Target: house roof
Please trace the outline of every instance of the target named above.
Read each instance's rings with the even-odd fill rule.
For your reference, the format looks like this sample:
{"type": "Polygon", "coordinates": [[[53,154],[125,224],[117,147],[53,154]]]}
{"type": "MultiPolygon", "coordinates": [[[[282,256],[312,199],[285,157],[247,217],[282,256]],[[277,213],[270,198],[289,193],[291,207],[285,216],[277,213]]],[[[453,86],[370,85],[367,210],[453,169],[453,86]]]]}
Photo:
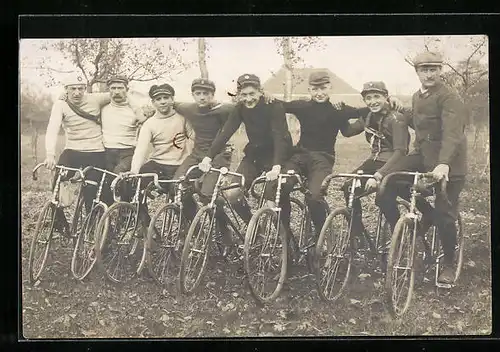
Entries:
{"type": "MultiPolygon", "coordinates": [[[[317,71],[327,71],[330,77],[332,85],[332,94],[359,94],[359,92],[342,79],[326,68],[304,68],[300,69],[295,69],[292,78],[293,94],[301,95],[304,94],[308,94],[308,80],[310,73],[317,71]]],[[[284,94],[285,76],[285,68],[281,67],[279,71],[266,81],[263,85],[264,90],[273,94],[284,94]]]]}

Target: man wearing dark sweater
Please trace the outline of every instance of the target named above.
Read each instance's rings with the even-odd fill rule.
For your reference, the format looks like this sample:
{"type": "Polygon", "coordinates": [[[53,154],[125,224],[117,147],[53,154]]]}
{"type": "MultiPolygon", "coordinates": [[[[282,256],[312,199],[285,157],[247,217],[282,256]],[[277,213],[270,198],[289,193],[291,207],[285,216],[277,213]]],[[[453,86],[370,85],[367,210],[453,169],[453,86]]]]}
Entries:
{"type": "MultiPolygon", "coordinates": [[[[200,169],[205,172],[209,170],[213,158],[222,151],[226,144],[242,123],[245,125],[245,130],[249,141],[244,150],[245,154],[236,171],[244,175],[245,179],[245,187],[249,187],[254,179],[264,171],[269,170],[266,175],[269,180],[275,180],[281,171],[281,166],[291,156],[292,148],[292,140],[288,128],[285,115],[285,110],[280,102],[266,103],[261,90],[260,79],[252,74],[244,74],[237,79],[237,90],[239,98],[239,102],[231,113],[218,136],[213,142],[206,156],[200,164],[200,169]]],[[[236,189],[228,192],[227,196],[232,205],[243,220],[248,224],[252,214],[241,190],[236,189]]],[[[265,197],[272,200],[272,195],[269,191],[265,197]]]]}
{"type": "MultiPolygon", "coordinates": [[[[383,82],[368,82],[364,84],[361,94],[365,103],[370,110],[367,116],[363,116],[357,119],[354,123],[350,123],[347,129],[342,134],[347,137],[358,135],[364,131],[367,142],[370,143],[371,153],[370,157],[364,161],[361,165],[350,173],[355,173],[361,169],[365,174],[373,174],[376,179],[361,179],[361,185],[368,191],[376,190],[379,183],[388,170],[396,163],[407,154],[410,138],[407,121],[403,114],[392,109],[388,101],[388,90],[383,82]]],[[[353,217],[352,228],[353,233],[358,234],[363,231],[363,225],[361,220],[362,214],[361,204],[359,198],[354,200],[353,205],[353,217]]],[[[342,187],[345,196],[346,202],[348,202],[352,180],[347,180],[342,187]]]]}
{"type": "MultiPolygon", "coordinates": [[[[433,222],[437,227],[441,240],[444,254],[443,261],[443,270],[437,280],[443,283],[452,283],[454,279],[453,263],[454,259],[457,230],[456,225],[459,195],[464,186],[467,167],[466,159],[467,143],[465,132],[465,109],[458,96],[447,88],[440,79],[440,75],[443,62],[441,55],[429,51],[416,56],[414,66],[422,86],[413,96],[410,126],[415,129],[414,150],[387,170],[387,174],[398,171],[409,171],[432,172],[437,181],[444,177],[448,180],[446,192],[451,205],[438,192],[436,196],[435,209],[421,209],[423,216],[420,231],[425,231],[433,222]]],[[[388,221],[393,224],[397,221],[399,214],[396,204],[397,195],[409,198],[408,189],[393,186],[389,184],[386,191],[378,197],[377,202],[383,211],[388,221]]]]}
{"type": "MultiPolygon", "coordinates": [[[[221,130],[234,106],[229,104],[218,104],[214,102],[215,85],[212,81],[200,78],[193,81],[191,87],[192,95],[196,103],[174,103],[174,109],[187,119],[193,130],[194,134],[194,145],[192,153],[188,156],[177,170],[174,176],[174,180],[186,174],[187,170],[191,167],[199,164],[206,155],[212,143],[221,130]]],[[[204,175],[201,185],[200,193],[201,201],[206,204],[210,201],[218,175],[213,173],[204,175]]],[[[231,162],[232,149],[230,145],[225,145],[220,152],[214,157],[213,164],[215,168],[229,167],[231,162]]],[[[195,214],[196,206],[191,193],[186,193],[183,202],[188,219],[192,220],[195,214]]],[[[217,224],[222,233],[226,235],[229,230],[223,216],[218,215],[217,217],[217,224]]],[[[188,177],[196,177],[198,173],[194,172],[188,177]]],[[[224,238],[229,240],[229,237],[224,238]]]]}

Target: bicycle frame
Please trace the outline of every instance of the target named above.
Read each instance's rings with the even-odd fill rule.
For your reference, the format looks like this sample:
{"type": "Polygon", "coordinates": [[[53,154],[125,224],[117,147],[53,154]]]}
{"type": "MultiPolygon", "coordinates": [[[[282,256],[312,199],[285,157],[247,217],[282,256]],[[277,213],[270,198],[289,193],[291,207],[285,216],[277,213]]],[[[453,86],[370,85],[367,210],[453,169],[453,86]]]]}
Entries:
{"type": "MultiPolygon", "coordinates": [[[[410,190],[410,211],[404,215],[414,221],[412,240],[412,247],[410,261],[410,268],[397,268],[400,269],[411,269],[413,266],[414,256],[416,248],[417,227],[419,220],[419,212],[416,205],[417,198],[422,196],[422,186],[419,186],[418,182],[422,179],[434,179],[434,175],[432,173],[408,172],[396,172],[390,174],[385,177],[381,184],[381,192],[384,192],[390,179],[395,176],[413,176],[413,181],[410,190]]],[[[451,284],[443,284],[438,282],[440,260],[444,255],[443,253],[439,253],[438,243],[438,239],[436,235],[436,227],[434,226],[432,233],[430,247],[427,238],[421,238],[425,248],[423,258],[425,262],[428,253],[430,257],[430,262],[434,262],[436,266],[435,275],[435,285],[439,288],[451,288],[451,284]],[[436,249],[438,249],[437,256],[436,253],[436,249]]],[[[426,189],[439,182],[441,196],[450,204],[449,200],[446,193],[446,186],[447,182],[444,176],[440,181],[436,181],[424,188],[426,189]]],[[[433,195],[436,195],[434,188],[433,195]]]]}

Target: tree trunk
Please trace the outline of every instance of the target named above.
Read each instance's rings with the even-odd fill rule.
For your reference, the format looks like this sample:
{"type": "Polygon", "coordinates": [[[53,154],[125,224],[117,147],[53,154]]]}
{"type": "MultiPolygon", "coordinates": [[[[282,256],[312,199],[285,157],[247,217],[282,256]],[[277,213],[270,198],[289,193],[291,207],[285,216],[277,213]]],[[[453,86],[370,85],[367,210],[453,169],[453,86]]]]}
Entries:
{"type": "Polygon", "coordinates": [[[476,125],[475,128],[474,136],[473,147],[474,152],[477,148],[478,141],[480,133],[480,129],[481,130],[479,125],[476,125]]]}
{"type": "Polygon", "coordinates": [[[38,129],[36,125],[36,123],[35,125],[31,119],[30,121],[31,139],[32,155],[34,162],[35,166],[37,164],[38,160],[37,151],[38,133],[38,129]]]}
{"type": "Polygon", "coordinates": [[[201,78],[205,79],[209,79],[208,71],[206,63],[206,43],[204,38],[199,38],[198,41],[198,59],[201,76],[201,78]]]}
{"type": "Polygon", "coordinates": [[[284,98],[285,101],[290,101],[292,97],[292,86],[293,82],[292,79],[292,74],[293,66],[291,61],[292,57],[291,49],[290,38],[283,38],[283,53],[284,61],[285,75],[284,98]]]}

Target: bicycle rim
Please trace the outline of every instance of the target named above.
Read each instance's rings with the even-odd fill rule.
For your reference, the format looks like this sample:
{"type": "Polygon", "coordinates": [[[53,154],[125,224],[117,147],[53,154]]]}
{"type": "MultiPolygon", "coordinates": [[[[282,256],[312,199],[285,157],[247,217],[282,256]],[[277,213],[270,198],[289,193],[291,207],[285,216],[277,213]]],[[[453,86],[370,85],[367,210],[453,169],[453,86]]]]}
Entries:
{"type": "Polygon", "coordinates": [[[99,224],[98,231],[101,238],[100,248],[97,247],[98,261],[106,276],[111,281],[117,283],[123,283],[129,281],[137,275],[138,270],[143,258],[143,251],[140,247],[143,242],[143,232],[147,230],[141,220],[138,221],[137,206],[132,204],[123,202],[119,202],[112,205],[104,214],[99,224]]]}
{"type": "Polygon", "coordinates": [[[281,291],[286,277],[287,263],[287,253],[286,236],[282,227],[278,222],[278,215],[272,208],[260,208],[253,216],[250,221],[245,238],[244,249],[244,265],[250,290],[253,297],[260,303],[267,303],[275,299],[281,291]]]}
{"type": "Polygon", "coordinates": [[[56,207],[53,203],[47,202],[42,209],[38,217],[33,238],[30,246],[29,261],[29,267],[30,283],[33,284],[39,279],[46,263],[54,228],[55,213],[56,207]]]}
{"type": "Polygon", "coordinates": [[[394,317],[402,316],[407,310],[410,304],[412,298],[414,282],[414,270],[413,266],[414,256],[414,238],[413,234],[415,222],[406,217],[402,217],[398,221],[395,227],[391,242],[391,247],[389,251],[387,272],[386,279],[386,297],[390,314],[394,317]]]}
{"type": "Polygon", "coordinates": [[[455,258],[454,262],[455,268],[455,275],[454,282],[458,281],[462,270],[464,253],[464,244],[465,240],[464,235],[464,228],[462,219],[459,213],[456,221],[457,235],[457,243],[455,249],[455,258]]]}
{"type": "Polygon", "coordinates": [[[336,209],[328,216],[320,233],[316,247],[315,254],[317,262],[316,273],[316,280],[319,296],[326,302],[334,302],[341,297],[345,291],[350,278],[353,257],[352,248],[352,240],[350,237],[350,215],[348,209],[344,207],[336,209]]]}
{"type": "Polygon", "coordinates": [[[84,280],[92,270],[97,260],[96,252],[95,249],[98,237],[98,226],[101,219],[106,211],[107,207],[102,204],[97,204],[87,216],[78,235],[76,244],[73,253],[71,264],[71,270],[74,277],[79,280],[84,280]]]}
{"type": "Polygon", "coordinates": [[[179,279],[179,288],[181,292],[188,294],[193,293],[199,286],[205,272],[210,248],[210,240],[215,230],[215,218],[213,209],[208,206],[204,206],[198,211],[189,228],[183,248],[180,266],[179,279]]]}
{"type": "Polygon", "coordinates": [[[147,242],[145,247],[147,268],[149,273],[160,286],[168,286],[174,284],[179,272],[181,250],[183,247],[183,241],[180,223],[180,214],[179,207],[174,204],[166,204],[159,209],[152,219],[148,229],[147,242]]]}

